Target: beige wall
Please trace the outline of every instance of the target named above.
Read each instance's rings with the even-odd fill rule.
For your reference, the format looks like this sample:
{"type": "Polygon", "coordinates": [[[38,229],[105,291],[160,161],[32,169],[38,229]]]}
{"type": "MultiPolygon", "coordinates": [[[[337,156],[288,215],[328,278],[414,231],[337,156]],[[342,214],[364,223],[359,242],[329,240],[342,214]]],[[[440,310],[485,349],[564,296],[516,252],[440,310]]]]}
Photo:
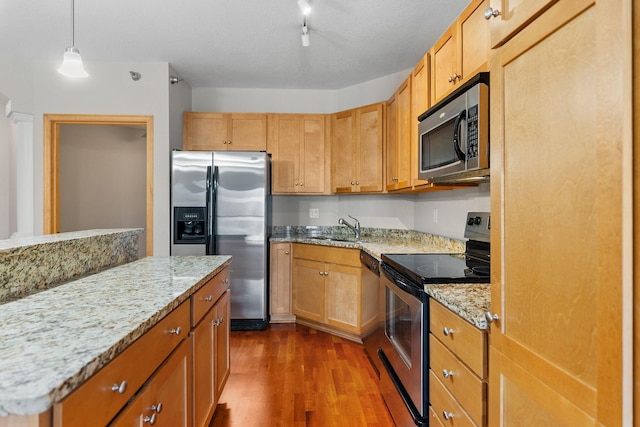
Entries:
{"type": "MultiPolygon", "coordinates": [[[[105,228],[128,228],[135,227],[146,228],[146,136],[144,128],[138,127],[102,125],[60,125],[60,232],[105,228]]],[[[146,233],[139,237],[139,256],[145,256],[145,245],[146,233]]]]}

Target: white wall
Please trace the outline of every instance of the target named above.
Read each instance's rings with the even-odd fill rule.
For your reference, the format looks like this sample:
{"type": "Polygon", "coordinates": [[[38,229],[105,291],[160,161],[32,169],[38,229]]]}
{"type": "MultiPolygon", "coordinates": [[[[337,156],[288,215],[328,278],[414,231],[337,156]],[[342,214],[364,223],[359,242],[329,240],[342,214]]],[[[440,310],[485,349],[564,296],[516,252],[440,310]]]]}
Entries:
{"type": "Polygon", "coordinates": [[[34,109],[35,116],[34,129],[35,211],[36,234],[42,234],[43,214],[43,150],[42,145],[43,135],[42,122],[43,114],[106,114],[129,115],[152,115],[154,119],[154,194],[153,249],[155,255],[169,255],[169,153],[170,149],[169,120],[169,68],[167,63],[139,63],[89,62],[84,64],[91,77],[84,79],[69,79],[56,73],[57,63],[49,62],[35,64],[34,92],[35,96],[34,109]],[[135,83],[130,77],[129,70],[140,72],[143,77],[135,83]]]}
{"type": "MultiPolygon", "coordinates": [[[[177,83],[169,85],[169,105],[170,127],[170,149],[182,149],[183,111],[191,111],[192,101],[192,89],[186,81],[182,81],[177,83]]],[[[173,67],[169,66],[169,74],[176,76],[180,75],[173,67]]]]}
{"type": "Polygon", "coordinates": [[[17,231],[16,212],[16,143],[15,126],[12,122],[4,113],[6,104],[9,99],[0,93],[0,240],[8,238],[17,231]]]}

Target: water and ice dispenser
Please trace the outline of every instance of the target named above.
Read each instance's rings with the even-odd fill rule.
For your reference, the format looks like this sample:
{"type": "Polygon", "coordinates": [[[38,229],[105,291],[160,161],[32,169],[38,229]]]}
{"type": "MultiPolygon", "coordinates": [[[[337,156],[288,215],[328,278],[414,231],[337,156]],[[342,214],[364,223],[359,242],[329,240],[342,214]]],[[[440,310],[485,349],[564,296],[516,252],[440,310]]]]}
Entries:
{"type": "Polygon", "coordinates": [[[202,244],[206,243],[206,207],[174,207],[174,244],[202,244]]]}

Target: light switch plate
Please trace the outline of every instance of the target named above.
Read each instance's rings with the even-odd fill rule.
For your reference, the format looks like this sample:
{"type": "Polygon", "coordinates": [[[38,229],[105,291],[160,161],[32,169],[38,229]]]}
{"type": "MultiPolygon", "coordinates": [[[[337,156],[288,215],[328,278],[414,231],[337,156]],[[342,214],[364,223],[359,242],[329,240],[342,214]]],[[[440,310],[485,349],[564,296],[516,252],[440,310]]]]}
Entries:
{"type": "Polygon", "coordinates": [[[309,218],[319,218],[319,209],[310,208],[309,211],[309,218]]]}

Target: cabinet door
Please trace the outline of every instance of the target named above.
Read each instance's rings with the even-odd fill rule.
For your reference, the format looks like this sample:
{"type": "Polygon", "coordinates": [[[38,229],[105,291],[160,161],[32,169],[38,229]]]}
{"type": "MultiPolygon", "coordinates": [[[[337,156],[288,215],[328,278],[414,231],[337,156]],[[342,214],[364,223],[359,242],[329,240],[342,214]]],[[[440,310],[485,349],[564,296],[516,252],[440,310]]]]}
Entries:
{"type": "Polygon", "coordinates": [[[152,424],[161,427],[192,427],[191,404],[191,380],[192,376],[191,363],[191,338],[187,338],[182,343],[159,369],[141,392],[123,411],[110,426],[115,427],[140,427],[152,424]]]}
{"type": "Polygon", "coordinates": [[[301,165],[299,175],[300,183],[299,192],[310,193],[325,193],[325,117],[322,115],[310,115],[301,117],[301,126],[302,142],[300,148],[300,159],[301,165]]]}
{"type": "Polygon", "coordinates": [[[311,320],[319,322],[324,320],[325,269],[324,263],[294,258],[293,265],[293,313],[298,316],[311,320]]]}
{"type": "Polygon", "coordinates": [[[230,373],[230,347],[229,343],[230,333],[230,289],[228,289],[220,298],[214,307],[216,314],[216,321],[214,325],[215,329],[215,345],[214,349],[215,369],[215,386],[214,409],[221,396],[222,392],[230,373]]]}
{"type": "Polygon", "coordinates": [[[204,151],[221,150],[225,150],[228,144],[227,125],[225,114],[221,113],[213,113],[185,112],[183,116],[183,150],[199,150],[204,151]]]}
{"type": "Polygon", "coordinates": [[[412,118],[413,114],[411,108],[411,93],[412,81],[410,75],[398,90],[397,121],[397,139],[396,143],[397,149],[397,156],[396,189],[402,189],[410,186],[411,167],[410,164],[411,159],[410,152],[411,144],[412,118]]]}
{"type": "Polygon", "coordinates": [[[459,28],[458,30],[459,38],[460,63],[458,67],[458,73],[462,76],[460,80],[462,82],[474,76],[479,72],[488,70],[489,40],[490,35],[489,22],[484,18],[484,14],[489,5],[489,0],[474,0],[465,10],[458,19],[459,28]]]}
{"type": "Polygon", "coordinates": [[[346,111],[332,115],[332,126],[331,175],[332,187],[336,193],[349,193],[355,191],[356,185],[356,173],[354,161],[355,152],[354,129],[355,122],[353,111],[346,111]]]}
{"type": "Polygon", "coordinates": [[[269,130],[270,134],[269,145],[269,150],[272,155],[272,191],[274,194],[281,193],[298,193],[299,183],[300,149],[301,145],[300,136],[300,117],[296,115],[273,114],[269,116],[269,130]]]}
{"type": "Polygon", "coordinates": [[[216,388],[215,369],[215,334],[216,310],[212,307],[205,315],[202,320],[192,332],[193,340],[193,370],[194,376],[193,391],[194,407],[194,426],[199,427],[206,426],[210,420],[215,409],[216,388]]]}
{"type": "Polygon", "coordinates": [[[229,120],[229,143],[226,149],[237,151],[262,151],[266,150],[267,144],[267,114],[247,114],[231,113],[229,120]]]}
{"type": "Polygon", "coordinates": [[[431,72],[431,104],[433,105],[447,94],[454,89],[457,78],[457,41],[456,26],[452,25],[441,37],[431,49],[431,59],[432,63],[431,72]]]}
{"type": "Polygon", "coordinates": [[[359,334],[361,331],[361,301],[362,297],[361,292],[361,268],[341,265],[327,264],[325,268],[327,272],[326,277],[326,291],[325,296],[327,317],[326,322],[328,325],[337,327],[348,332],[359,334]]]}
{"type": "Polygon", "coordinates": [[[412,78],[411,97],[412,99],[411,112],[411,185],[415,186],[429,183],[428,181],[418,179],[418,155],[419,151],[418,146],[418,129],[419,121],[416,119],[429,108],[430,64],[430,55],[426,54],[423,58],[417,65],[413,72],[412,78]]]}
{"type": "Polygon", "coordinates": [[[491,425],[621,425],[621,380],[624,376],[620,354],[622,323],[620,317],[622,298],[602,300],[612,293],[621,295],[620,262],[621,241],[615,239],[622,216],[620,163],[623,137],[619,117],[625,106],[618,100],[625,94],[620,65],[605,59],[611,46],[597,38],[620,27],[609,20],[610,2],[576,1],[559,1],[498,50],[492,58],[491,77],[492,174],[501,174],[503,178],[492,182],[492,309],[500,319],[491,328],[489,421],[491,425]],[[584,244],[584,236],[593,236],[602,250],[584,244]],[[602,182],[604,169],[618,185],[602,182]],[[556,80],[558,75],[572,75],[570,83],[556,80]],[[605,81],[606,89],[598,88],[605,81]]]}
{"type": "Polygon", "coordinates": [[[524,26],[530,21],[554,4],[558,0],[490,0],[490,6],[494,11],[498,11],[500,15],[491,18],[491,47],[494,48],[503,44],[507,41],[524,26]]]}
{"type": "Polygon", "coordinates": [[[358,191],[363,192],[379,192],[383,190],[383,137],[384,103],[380,103],[356,109],[356,153],[355,157],[356,165],[356,174],[358,191]]]}
{"type": "Polygon", "coordinates": [[[271,243],[270,254],[270,319],[272,323],[289,322],[295,321],[295,317],[292,315],[291,304],[291,243],[271,243]]]}
{"type": "Polygon", "coordinates": [[[391,190],[395,188],[396,179],[398,170],[397,147],[397,102],[397,93],[387,102],[386,111],[386,165],[385,184],[386,190],[391,190]]]}

